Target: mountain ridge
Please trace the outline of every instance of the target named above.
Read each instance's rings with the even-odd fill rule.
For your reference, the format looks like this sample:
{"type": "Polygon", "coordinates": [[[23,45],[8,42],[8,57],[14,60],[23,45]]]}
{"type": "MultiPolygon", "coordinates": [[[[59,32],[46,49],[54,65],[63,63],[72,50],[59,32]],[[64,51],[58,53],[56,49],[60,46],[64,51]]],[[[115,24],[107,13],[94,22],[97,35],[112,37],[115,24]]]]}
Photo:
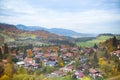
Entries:
{"type": "Polygon", "coordinates": [[[4,23],[0,23],[0,35],[8,36],[13,39],[24,38],[28,37],[33,38],[39,37],[45,39],[65,39],[63,37],[56,34],[51,33],[43,30],[29,31],[24,30],[20,29],[19,29],[14,25],[4,23]]]}
{"type": "Polygon", "coordinates": [[[72,30],[60,28],[52,28],[50,29],[39,26],[26,26],[22,24],[19,24],[15,26],[18,28],[24,30],[34,31],[37,30],[44,30],[49,32],[52,33],[62,36],[68,36],[76,38],[79,37],[90,37],[97,36],[95,34],[83,33],[79,33],[72,30]]]}

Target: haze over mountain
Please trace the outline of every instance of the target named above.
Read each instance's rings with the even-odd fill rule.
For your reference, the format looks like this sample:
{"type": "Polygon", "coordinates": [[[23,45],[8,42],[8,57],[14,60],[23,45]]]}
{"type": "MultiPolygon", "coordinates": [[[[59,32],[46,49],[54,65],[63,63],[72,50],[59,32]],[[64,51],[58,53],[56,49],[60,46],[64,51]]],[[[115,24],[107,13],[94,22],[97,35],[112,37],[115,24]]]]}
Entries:
{"type": "Polygon", "coordinates": [[[31,31],[39,30],[43,30],[56,34],[63,36],[77,37],[91,37],[92,36],[93,37],[97,35],[95,34],[83,33],[79,33],[68,29],[58,28],[50,28],[50,29],[38,26],[27,26],[20,24],[19,24],[15,26],[19,29],[31,31]]]}

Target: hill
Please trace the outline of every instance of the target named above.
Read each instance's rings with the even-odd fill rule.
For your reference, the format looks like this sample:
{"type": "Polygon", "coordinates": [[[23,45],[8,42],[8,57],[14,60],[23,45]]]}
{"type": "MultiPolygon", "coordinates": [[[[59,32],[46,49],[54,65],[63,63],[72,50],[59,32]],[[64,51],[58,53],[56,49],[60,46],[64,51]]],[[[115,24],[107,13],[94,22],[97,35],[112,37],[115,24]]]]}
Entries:
{"type": "Polygon", "coordinates": [[[37,26],[27,26],[20,24],[16,25],[17,28],[23,30],[30,31],[43,30],[47,31],[48,29],[43,27],[37,26]]]}
{"type": "Polygon", "coordinates": [[[93,38],[88,38],[88,39],[84,41],[79,41],[75,43],[79,46],[81,46],[86,47],[84,46],[88,47],[86,46],[90,47],[95,45],[93,44],[97,44],[107,41],[105,40],[109,40],[109,39],[114,37],[115,35],[117,39],[120,39],[120,35],[108,34],[99,34],[97,37],[92,39],[93,38]],[[89,41],[89,39],[90,39],[90,40],[89,41]]]}
{"type": "Polygon", "coordinates": [[[34,31],[37,30],[44,30],[49,32],[52,33],[63,36],[68,36],[76,38],[77,37],[88,37],[97,36],[94,34],[80,33],[67,29],[57,28],[52,28],[50,29],[38,26],[27,26],[20,24],[16,25],[17,28],[24,30],[34,31]]]}
{"type": "Polygon", "coordinates": [[[4,37],[4,41],[7,42],[11,42],[16,40],[23,39],[23,40],[26,39],[39,39],[37,38],[41,39],[45,39],[43,40],[48,39],[48,40],[51,39],[56,39],[60,40],[64,39],[64,38],[58,35],[42,30],[32,31],[27,31],[20,29],[19,29],[14,25],[2,23],[0,23],[0,36],[4,37]]]}

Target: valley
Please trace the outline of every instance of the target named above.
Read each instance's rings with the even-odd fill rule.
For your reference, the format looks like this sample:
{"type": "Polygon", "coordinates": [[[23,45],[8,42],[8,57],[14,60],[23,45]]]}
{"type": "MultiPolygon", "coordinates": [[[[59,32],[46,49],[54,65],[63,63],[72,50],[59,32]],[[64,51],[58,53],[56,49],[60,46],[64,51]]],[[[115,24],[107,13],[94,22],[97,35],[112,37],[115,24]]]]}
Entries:
{"type": "MultiPolygon", "coordinates": [[[[30,29],[26,28],[22,29],[23,25],[14,25],[2,23],[0,23],[0,80],[106,80],[111,79],[109,80],[119,79],[120,69],[120,36],[119,34],[115,34],[105,33],[97,35],[97,36],[85,34],[76,38],[72,37],[76,35],[70,34],[68,29],[66,33],[71,35],[61,35],[53,33],[52,34],[49,30],[45,30],[44,28],[35,29],[35,30],[30,29]],[[111,78],[111,76],[115,76],[115,78],[111,78]]],[[[61,32],[61,29],[57,29],[57,31],[61,32]]]]}

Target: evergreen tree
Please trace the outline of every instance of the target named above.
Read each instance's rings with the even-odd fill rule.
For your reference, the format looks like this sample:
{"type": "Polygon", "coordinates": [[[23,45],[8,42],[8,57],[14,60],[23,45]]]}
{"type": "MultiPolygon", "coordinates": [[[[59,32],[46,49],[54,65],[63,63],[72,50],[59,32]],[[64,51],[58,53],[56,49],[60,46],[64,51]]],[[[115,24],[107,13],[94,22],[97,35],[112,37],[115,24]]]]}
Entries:
{"type": "Polygon", "coordinates": [[[98,58],[96,52],[94,54],[94,60],[93,58],[94,62],[94,66],[95,68],[98,64],[98,58]]]}
{"type": "Polygon", "coordinates": [[[2,59],[3,54],[2,53],[2,49],[0,47],[0,59],[2,59]]]}
{"type": "Polygon", "coordinates": [[[94,60],[97,64],[98,62],[98,60],[96,52],[94,54],[94,60]]]}
{"type": "Polygon", "coordinates": [[[104,57],[109,58],[109,54],[108,54],[107,50],[105,50],[104,57]]]}
{"type": "Polygon", "coordinates": [[[118,63],[117,71],[119,71],[120,73],[120,60],[118,63]]]}
{"type": "Polygon", "coordinates": [[[116,36],[114,36],[112,42],[113,47],[117,48],[117,41],[116,36]]]}
{"type": "Polygon", "coordinates": [[[97,49],[99,47],[95,44],[94,43],[94,48],[97,49]]]}
{"type": "Polygon", "coordinates": [[[18,46],[16,50],[16,55],[20,54],[18,53],[19,49],[19,48],[18,46]]]}
{"type": "Polygon", "coordinates": [[[72,80],[77,80],[77,76],[75,75],[73,75],[72,78],[72,80]]]}
{"type": "Polygon", "coordinates": [[[32,50],[33,49],[33,45],[31,44],[30,44],[27,46],[29,47],[27,48],[32,50]]]}
{"type": "Polygon", "coordinates": [[[5,42],[4,47],[4,54],[8,54],[9,53],[8,48],[8,46],[5,42]]]}
{"type": "Polygon", "coordinates": [[[26,46],[24,46],[23,49],[23,57],[24,59],[27,55],[26,50],[26,46]]]}

